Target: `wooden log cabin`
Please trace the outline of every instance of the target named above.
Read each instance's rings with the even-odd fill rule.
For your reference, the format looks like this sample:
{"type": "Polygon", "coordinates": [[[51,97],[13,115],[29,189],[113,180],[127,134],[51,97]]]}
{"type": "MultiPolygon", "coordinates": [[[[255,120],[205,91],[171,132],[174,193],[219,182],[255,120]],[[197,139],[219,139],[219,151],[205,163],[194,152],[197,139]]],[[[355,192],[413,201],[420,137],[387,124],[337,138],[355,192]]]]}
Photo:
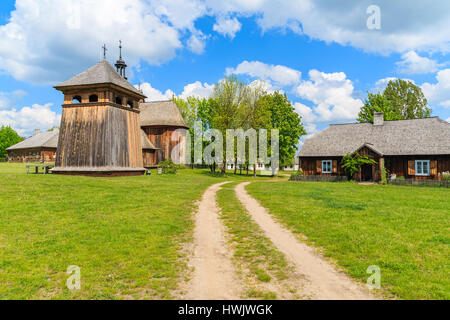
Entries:
{"type": "Polygon", "coordinates": [[[380,181],[383,165],[386,169],[389,177],[403,177],[407,179],[428,180],[441,180],[443,172],[450,172],[450,123],[437,117],[422,119],[391,121],[384,121],[384,113],[375,113],[374,123],[361,123],[332,125],[326,129],[306,140],[299,154],[300,167],[305,175],[336,176],[344,176],[345,172],[341,163],[344,155],[357,153],[367,156],[375,161],[375,165],[364,165],[356,175],[356,179],[362,181],[380,181]]]}
{"type": "Polygon", "coordinates": [[[44,132],[35,132],[35,135],[17,144],[6,149],[8,156],[8,162],[21,163],[52,163],[56,160],[56,155],[59,132],[57,129],[52,131],[44,132]]]}
{"type": "Polygon", "coordinates": [[[141,126],[150,141],[155,147],[156,151],[155,158],[156,164],[171,158],[175,162],[181,164],[185,164],[186,148],[186,136],[188,127],[185,122],[177,106],[173,100],[168,101],[162,101],[143,103],[140,104],[140,112],[141,126]]]}

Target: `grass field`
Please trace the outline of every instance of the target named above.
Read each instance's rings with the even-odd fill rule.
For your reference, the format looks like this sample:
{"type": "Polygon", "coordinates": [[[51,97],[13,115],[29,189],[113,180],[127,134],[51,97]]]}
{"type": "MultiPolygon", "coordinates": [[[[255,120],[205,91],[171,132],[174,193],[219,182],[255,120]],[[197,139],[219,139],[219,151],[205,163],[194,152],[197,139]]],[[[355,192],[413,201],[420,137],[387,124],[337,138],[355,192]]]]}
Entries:
{"type": "Polygon", "coordinates": [[[371,264],[381,267],[381,280],[382,292],[385,296],[403,299],[450,299],[450,191],[446,189],[373,185],[365,186],[349,183],[279,182],[268,187],[266,183],[255,182],[247,187],[248,192],[259,200],[281,222],[295,232],[307,236],[307,242],[324,249],[325,255],[332,258],[353,277],[365,282],[370,275],[365,272],[371,264]]]}
{"type": "MultiPolygon", "coordinates": [[[[308,242],[320,248],[353,277],[365,282],[369,275],[365,272],[370,265],[378,265],[381,269],[382,295],[405,299],[450,299],[449,263],[450,225],[450,193],[448,189],[389,186],[365,186],[349,183],[317,183],[280,181],[272,183],[259,183],[263,178],[230,175],[226,177],[213,176],[206,170],[182,170],[176,175],[111,178],[96,178],[49,175],[25,175],[25,165],[0,163],[0,299],[169,299],[186,273],[183,244],[191,240],[193,227],[192,215],[201,196],[208,186],[224,181],[254,181],[247,189],[283,223],[295,232],[306,235],[308,242]],[[81,267],[82,290],[70,292],[66,286],[67,268],[73,265],[81,267]]],[[[250,272],[246,275],[255,285],[247,294],[252,297],[275,298],[274,292],[259,290],[258,284],[284,279],[289,270],[284,259],[250,219],[234,195],[231,183],[218,192],[218,201],[222,209],[222,216],[235,251],[235,262],[250,272]]]]}
{"type": "MultiPolygon", "coordinates": [[[[177,287],[178,279],[185,270],[184,261],[180,255],[181,244],[189,239],[193,228],[191,216],[197,201],[208,186],[231,178],[213,177],[205,170],[181,170],[178,175],[149,176],[114,178],[96,178],[47,175],[25,175],[25,165],[0,163],[0,299],[84,299],[171,298],[171,291],[177,287]],[[66,288],[67,268],[72,265],[81,267],[82,290],[72,293],[66,288]]],[[[232,177],[239,180],[250,179],[246,177],[232,177]]]]}

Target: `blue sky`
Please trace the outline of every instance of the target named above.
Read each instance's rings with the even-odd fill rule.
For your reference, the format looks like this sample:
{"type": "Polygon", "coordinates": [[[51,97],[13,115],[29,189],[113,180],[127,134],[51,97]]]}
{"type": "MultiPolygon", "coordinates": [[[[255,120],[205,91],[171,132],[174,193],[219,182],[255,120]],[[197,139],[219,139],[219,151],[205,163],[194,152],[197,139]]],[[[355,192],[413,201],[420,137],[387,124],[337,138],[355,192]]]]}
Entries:
{"type": "Polygon", "coordinates": [[[0,4],[0,124],[10,125],[24,136],[30,135],[36,127],[43,130],[59,124],[62,95],[51,87],[90,67],[101,59],[103,42],[109,47],[108,60],[113,63],[118,57],[118,39],[124,41],[124,57],[130,67],[129,80],[134,85],[140,84],[150,101],[169,98],[174,94],[184,97],[190,95],[207,96],[216,82],[228,74],[234,73],[247,82],[257,81],[268,90],[282,90],[286,93],[303,119],[309,134],[314,134],[331,123],[354,122],[367,91],[381,90],[389,78],[410,79],[422,87],[435,116],[450,120],[450,67],[448,54],[450,47],[450,5],[439,1],[429,1],[425,7],[421,1],[348,1],[344,4],[321,0],[268,1],[262,0],[221,1],[187,0],[115,0],[112,6],[110,1],[74,0],[2,0],[0,4]],[[366,10],[372,3],[380,6],[381,29],[369,30],[367,20],[372,14],[366,10]]]}

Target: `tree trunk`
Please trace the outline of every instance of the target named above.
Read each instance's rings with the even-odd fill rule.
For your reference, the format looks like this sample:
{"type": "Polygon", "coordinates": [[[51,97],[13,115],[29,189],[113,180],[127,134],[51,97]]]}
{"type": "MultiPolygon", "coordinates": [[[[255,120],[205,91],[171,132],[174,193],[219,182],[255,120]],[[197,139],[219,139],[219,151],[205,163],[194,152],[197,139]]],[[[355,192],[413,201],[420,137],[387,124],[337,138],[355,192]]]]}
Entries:
{"type": "Polygon", "coordinates": [[[256,177],[257,173],[256,175],[256,165],[254,165],[254,171],[253,169],[254,173],[254,177],[256,177]]]}

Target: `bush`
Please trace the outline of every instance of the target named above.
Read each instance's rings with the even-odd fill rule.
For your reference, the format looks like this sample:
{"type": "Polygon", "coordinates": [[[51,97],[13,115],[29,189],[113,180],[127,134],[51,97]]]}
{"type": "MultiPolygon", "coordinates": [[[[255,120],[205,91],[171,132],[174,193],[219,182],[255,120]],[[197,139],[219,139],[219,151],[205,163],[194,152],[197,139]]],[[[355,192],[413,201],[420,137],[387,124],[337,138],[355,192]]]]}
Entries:
{"type": "Polygon", "coordinates": [[[159,165],[162,169],[163,170],[163,174],[176,174],[178,169],[178,166],[170,159],[169,159],[160,163],[159,165]]]}
{"type": "Polygon", "coordinates": [[[450,181],[450,172],[443,172],[442,175],[442,180],[445,181],[450,181]]]}
{"type": "Polygon", "coordinates": [[[303,176],[304,174],[302,169],[300,168],[299,170],[292,174],[292,176],[303,176]]]}
{"type": "Polygon", "coordinates": [[[370,164],[372,165],[376,163],[373,159],[370,159],[366,156],[362,156],[358,153],[354,153],[356,154],[348,154],[342,158],[342,166],[344,169],[346,173],[349,180],[353,179],[355,174],[359,172],[361,167],[362,166],[366,164],[370,164]]]}

